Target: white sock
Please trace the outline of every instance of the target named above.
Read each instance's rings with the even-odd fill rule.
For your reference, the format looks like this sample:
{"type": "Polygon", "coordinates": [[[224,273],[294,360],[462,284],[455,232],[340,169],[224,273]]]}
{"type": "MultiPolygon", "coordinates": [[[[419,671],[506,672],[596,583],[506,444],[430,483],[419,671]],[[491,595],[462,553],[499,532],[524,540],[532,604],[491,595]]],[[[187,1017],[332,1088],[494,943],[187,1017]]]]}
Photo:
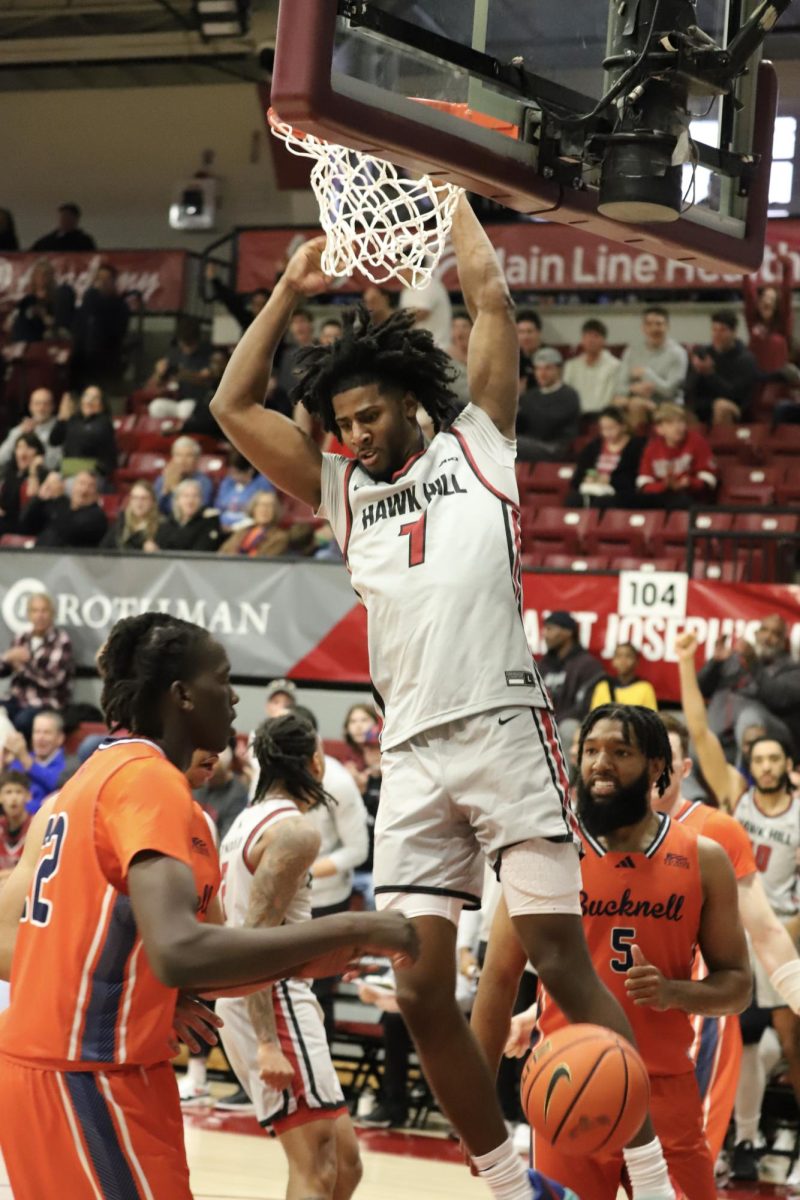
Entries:
{"type": "Polygon", "coordinates": [[[737,1144],[743,1141],[755,1143],[759,1129],[761,1109],[766,1083],[766,1074],[760,1057],[758,1044],[749,1044],[744,1046],[735,1104],[735,1140],[737,1144]]]}
{"type": "Polygon", "coordinates": [[[800,1014],[800,959],[795,959],[776,969],[770,977],[770,981],[795,1014],[800,1014]]]}
{"type": "Polygon", "coordinates": [[[207,1068],[205,1056],[201,1057],[191,1056],[188,1061],[187,1070],[187,1076],[192,1085],[196,1088],[205,1088],[207,1084],[207,1068]]]}
{"type": "Polygon", "coordinates": [[[669,1175],[660,1140],[656,1138],[644,1146],[624,1149],[623,1154],[630,1181],[633,1200],[675,1200],[675,1194],[669,1179],[669,1175]]]}
{"type": "Polygon", "coordinates": [[[764,1031],[758,1045],[758,1053],[759,1061],[767,1079],[768,1079],[782,1060],[783,1054],[779,1039],[774,1027],[770,1025],[764,1031]]]}
{"type": "Polygon", "coordinates": [[[481,1179],[486,1182],[492,1195],[498,1200],[531,1200],[531,1187],[526,1170],[519,1155],[515,1151],[510,1137],[494,1150],[484,1155],[474,1156],[472,1160],[481,1179]]]}

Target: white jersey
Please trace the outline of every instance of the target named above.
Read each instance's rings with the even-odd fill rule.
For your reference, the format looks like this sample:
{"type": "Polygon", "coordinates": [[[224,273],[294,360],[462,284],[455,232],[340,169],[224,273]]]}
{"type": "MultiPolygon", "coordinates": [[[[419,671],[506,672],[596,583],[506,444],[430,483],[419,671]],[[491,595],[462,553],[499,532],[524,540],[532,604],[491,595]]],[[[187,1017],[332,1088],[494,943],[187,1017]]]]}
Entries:
{"type": "MultiPolygon", "coordinates": [[[[246,921],[250,902],[253,874],[245,858],[249,850],[267,826],[301,815],[291,798],[273,797],[249,806],[239,814],[225,836],[220,848],[220,862],[222,879],[221,898],[227,926],[242,927],[246,921]]],[[[282,924],[293,924],[311,920],[311,877],[309,873],[291,899],[282,924]]],[[[305,981],[292,980],[292,984],[307,988],[305,981]]]]}
{"type": "Polygon", "coordinates": [[[758,805],[753,788],[742,796],[736,807],[735,816],[749,835],[753,848],[755,860],[770,904],[778,916],[786,918],[796,915],[800,908],[800,897],[798,893],[798,851],[800,847],[800,797],[794,797],[785,812],[774,816],[767,815],[758,805]]]}
{"type": "Polygon", "coordinates": [[[425,730],[476,713],[508,706],[549,707],[523,628],[518,495],[515,473],[516,442],[503,437],[487,414],[470,403],[447,432],[439,433],[388,482],[376,482],[356,461],[333,455],[323,455],[321,511],[329,520],[351,574],[354,589],[367,610],[370,669],[375,698],[385,715],[382,745],[389,750],[425,730]]]}

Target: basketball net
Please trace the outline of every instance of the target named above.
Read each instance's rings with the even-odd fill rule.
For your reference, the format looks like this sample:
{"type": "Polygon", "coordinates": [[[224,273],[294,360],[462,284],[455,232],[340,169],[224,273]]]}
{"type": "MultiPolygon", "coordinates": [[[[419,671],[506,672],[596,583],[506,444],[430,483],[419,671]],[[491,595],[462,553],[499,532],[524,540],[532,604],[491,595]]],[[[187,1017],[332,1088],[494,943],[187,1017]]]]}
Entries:
{"type": "Polygon", "coordinates": [[[317,138],[282,122],[272,109],[268,115],[273,134],[284,142],[290,153],[313,160],[311,183],[319,208],[321,225],[328,240],[320,262],[324,273],[333,277],[347,277],[358,271],[378,286],[396,277],[409,287],[419,289],[430,283],[449,236],[455,209],[464,190],[446,182],[437,183],[427,176],[416,179],[404,177],[394,165],[382,159],[317,138]]]}

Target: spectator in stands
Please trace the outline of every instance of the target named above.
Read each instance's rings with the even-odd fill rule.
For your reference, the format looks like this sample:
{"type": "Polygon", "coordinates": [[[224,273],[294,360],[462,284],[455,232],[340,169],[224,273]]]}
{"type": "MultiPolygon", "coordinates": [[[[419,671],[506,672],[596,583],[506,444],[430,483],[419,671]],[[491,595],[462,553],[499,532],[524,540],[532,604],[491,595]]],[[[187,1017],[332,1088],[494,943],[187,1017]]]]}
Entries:
{"type": "Polygon", "coordinates": [[[320,329],[318,339],[319,344],[325,346],[331,346],[341,338],[343,329],[341,321],[336,318],[328,318],[322,322],[320,329]]]}
{"type": "Polygon", "coordinates": [[[12,461],[18,438],[23,434],[34,434],[43,445],[46,465],[50,467],[57,467],[60,462],[60,450],[51,449],[50,438],[56,422],[55,403],[52,392],[46,387],[33,389],[28,404],[28,416],[10,430],[0,446],[0,468],[12,461]]]}
{"type": "Polygon", "coordinates": [[[205,509],[202,488],[196,480],[188,478],[178,484],[173,493],[171,514],[159,527],[156,533],[155,542],[158,549],[172,551],[213,552],[219,548],[220,540],[219,516],[215,510],[205,509]]]}
{"type": "Polygon", "coordinates": [[[3,770],[0,774],[0,887],[6,880],[18,863],[24,848],[25,840],[32,817],[27,808],[31,793],[26,775],[20,770],[3,770]]]}
{"type": "Polygon", "coordinates": [[[194,798],[215,823],[220,843],[235,819],[248,804],[248,791],[245,783],[233,774],[233,748],[229,745],[219,756],[210,777],[203,785],[193,790],[194,798]]]}
{"type": "Polygon", "coordinates": [[[153,374],[146,386],[156,388],[178,387],[178,399],[159,398],[151,402],[148,410],[151,416],[158,418],[179,417],[184,420],[190,415],[193,407],[185,403],[181,408],[181,402],[196,401],[207,389],[211,376],[209,365],[212,348],[203,340],[201,323],[196,317],[180,316],[176,324],[175,340],[167,356],[157,361],[153,374]]]}
{"type": "MultiPolygon", "coordinates": [[[[256,557],[272,557],[290,553],[293,546],[292,529],[281,528],[281,505],[274,490],[266,491],[260,490],[252,496],[247,506],[245,520],[234,529],[220,546],[220,554],[256,557]]],[[[301,543],[307,541],[309,527],[305,527],[301,543]]]]}
{"type": "Polygon", "coordinates": [[[171,513],[172,498],[177,485],[186,480],[193,480],[199,484],[201,491],[203,508],[211,503],[214,487],[210,477],[198,469],[201,450],[199,443],[187,436],[180,436],[174,442],[171,449],[170,459],[164,470],[155,481],[155,492],[158,499],[160,511],[167,516],[171,513]]]}
{"type": "Polygon", "coordinates": [[[643,314],[643,343],[628,347],[623,354],[619,374],[617,404],[628,411],[631,425],[635,429],[649,421],[657,406],[665,401],[682,403],[688,364],[688,354],[680,344],[669,336],[669,313],[661,306],[650,306],[643,314]]]}
{"type": "Polygon", "coordinates": [[[31,248],[34,252],[71,252],[94,251],[96,247],[95,240],[80,228],[81,210],[75,202],[66,202],[58,206],[58,223],[56,229],[38,239],[31,248]]]}
{"type": "Polygon", "coordinates": [[[714,425],[730,425],[748,418],[758,379],[758,367],[753,355],[736,336],[738,317],[732,309],[720,309],[711,316],[711,343],[694,349],[691,356],[691,365],[686,384],[686,403],[701,422],[714,425]]]}
{"type": "Polygon", "coordinates": [[[108,480],[115,470],[117,461],[116,437],[107,401],[100,387],[92,385],[84,389],[77,407],[71,393],[65,393],[60,404],[58,418],[50,437],[51,446],[62,448],[61,474],[68,478],[81,469],[98,473],[104,481],[108,480]]]}
{"type": "Polygon", "coordinates": [[[449,347],[451,336],[452,308],[450,297],[445,287],[439,280],[434,278],[422,288],[405,287],[400,291],[399,304],[400,309],[415,309],[415,326],[428,330],[439,348],[446,351],[449,347]]]}
{"type": "Polygon", "coordinates": [[[50,472],[35,494],[29,483],[30,499],[23,510],[21,518],[21,533],[37,535],[37,545],[64,548],[90,548],[100,546],[107,529],[107,518],[98,501],[98,477],[90,471],[80,471],[71,479],[69,489],[59,472],[50,472]]]}
{"type": "Polygon", "coordinates": [[[544,622],[543,630],[546,652],[538,661],[540,674],[550,694],[562,741],[567,744],[573,735],[575,728],[587,714],[595,685],[605,673],[602,663],[580,645],[578,623],[569,612],[560,610],[551,612],[544,622]]]}
{"type": "Polygon", "coordinates": [[[40,711],[33,717],[30,752],[24,735],[20,732],[8,735],[5,745],[6,768],[24,772],[30,786],[30,799],[27,805],[28,810],[32,815],[38,810],[45,798],[58,788],[61,775],[66,765],[66,758],[64,750],[64,722],[60,711],[40,711]]]}
{"type": "Polygon", "coordinates": [[[571,442],[579,433],[580,401],[576,391],[564,383],[562,378],[563,360],[559,350],[545,346],[537,352],[534,361],[536,387],[528,389],[520,396],[516,425],[518,461],[558,461],[567,455],[571,442]]]}
{"type": "MultiPolygon", "coordinates": [[[[205,281],[211,285],[212,299],[222,304],[240,325],[243,331],[247,329],[257,315],[263,308],[269,298],[268,290],[259,288],[248,294],[238,293],[219,279],[216,265],[210,262],[205,266],[205,281]]],[[[202,298],[209,303],[208,297],[205,293],[202,298]]]]}
{"type": "Polygon", "coordinates": [[[10,647],[0,659],[0,675],[11,675],[9,693],[0,700],[16,729],[29,737],[34,718],[44,708],[61,711],[70,700],[74,670],[74,661],[71,641],[66,631],[55,626],[53,600],[45,593],[34,593],[29,597],[26,614],[31,628],[14,637],[10,647]]]}
{"type": "Polygon", "coordinates": [[[181,432],[188,435],[199,435],[224,441],[222,432],[210,409],[210,405],[229,360],[229,355],[226,350],[217,348],[212,351],[209,358],[208,369],[209,378],[205,389],[196,400],[179,400],[175,402],[178,411],[177,415],[185,414],[181,432]]]}
{"type": "Polygon", "coordinates": [[[655,508],[680,509],[712,500],[718,483],[717,468],[710,445],[704,435],[698,429],[689,429],[686,410],[680,405],[663,403],[655,413],[654,430],[644,447],[637,479],[639,502],[655,508]]]}
{"type": "Polygon", "coordinates": [[[371,283],[364,291],[362,295],[362,302],[367,310],[373,323],[378,325],[389,318],[394,310],[392,293],[371,283]]]}
{"type": "Polygon", "coordinates": [[[33,434],[23,434],[18,437],[11,461],[6,465],[0,477],[0,534],[12,533],[16,534],[21,532],[21,513],[27,502],[31,485],[35,489],[43,482],[47,472],[44,462],[45,451],[40,439],[33,434]]]}
{"type": "Polygon", "coordinates": [[[520,392],[535,386],[534,358],[541,346],[542,321],[537,311],[533,309],[524,309],[519,311],[516,316],[516,325],[520,356],[519,374],[520,382],[520,392]]]}
{"type": "Polygon", "coordinates": [[[614,406],[608,406],[599,413],[599,436],[590,441],[580,452],[567,499],[567,505],[578,506],[589,504],[598,507],[632,507],[637,501],[636,482],[645,440],[632,435],[624,411],[614,406]]]}
{"type": "Polygon", "coordinates": [[[462,312],[454,315],[451,325],[451,342],[448,350],[454,370],[458,372],[450,385],[460,403],[465,406],[469,403],[470,399],[467,365],[468,349],[473,326],[472,320],[467,312],[462,312]]]}
{"type": "Polygon", "coordinates": [[[310,310],[301,307],[296,309],[290,321],[287,340],[281,352],[278,364],[278,381],[281,387],[287,394],[291,393],[294,383],[294,365],[299,350],[313,344],[314,340],[313,316],[310,310]]]}
{"type": "Polygon", "coordinates": [[[75,305],[75,292],[68,284],[57,284],[53,265],[46,259],[40,259],[33,265],[28,291],[19,302],[13,313],[10,332],[12,341],[32,343],[50,339],[68,339],[71,335],[75,305]]]}
{"type": "Polygon", "coordinates": [[[342,755],[342,761],[352,775],[363,795],[367,784],[367,766],[364,753],[364,746],[366,737],[370,730],[379,730],[381,721],[377,710],[371,705],[359,702],[351,706],[346,713],[343,730],[344,740],[348,748],[347,756],[342,755]]]}
{"type": "Polygon", "coordinates": [[[19,245],[14,218],[10,210],[4,208],[0,208],[0,251],[7,252],[19,251],[19,245]]]}
{"type": "Polygon", "coordinates": [[[283,678],[272,680],[268,685],[265,692],[265,718],[272,719],[296,708],[296,685],[292,682],[283,678]]]}
{"type": "Polygon", "coordinates": [[[124,298],[117,290],[118,270],[110,264],[103,264],[97,268],[92,286],[86,291],[76,312],[73,327],[73,377],[82,386],[92,381],[107,386],[119,383],[124,368],[123,351],[130,318],[130,310],[124,298]]]}
{"type": "Polygon", "coordinates": [[[773,286],[757,288],[755,276],[743,276],[743,294],[745,319],[749,333],[749,347],[761,372],[768,373],[780,371],[789,362],[793,336],[793,289],[795,284],[792,259],[786,254],[779,258],[781,273],[780,288],[773,286]]]}
{"type": "Polygon", "coordinates": [[[223,531],[228,532],[247,522],[249,504],[258,493],[269,493],[274,491],[273,485],[262,475],[257,473],[245,457],[235,450],[230,449],[228,470],[218,486],[213,503],[220,514],[220,523],[223,531]]]}
{"type": "Polygon", "coordinates": [[[608,674],[595,685],[590,704],[591,710],[608,703],[636,705],[658,711],[658,704],[654,688],[650,682],[638,678],[636,673],[639,660],[639,651],[631,642],[622,642],[616,646],[611,663],[614,674],[608,674]]]}
{"type": "Polygon", "coordinates": [[[582,414],[600,412],[612,404],[617,392],[620,367],[620,361],[606,348],[607,328],[604,323],[596,319],[588,319],[582,326],[579,353],[567,361],[564,372],[564,381],[579,394],[582,414]]]}
{"type": "Polygon", "coordinates": [[[114,522],[109,528],[101,544],[103,548],[128,551],[152,551],[157,549],[156,536],[163,519],[159,511],[157,498],[152,484],[145,480],[138,480],[132,487],[125,504],[114,522]]]}
{"type": "Polygon", "coordinates": [[[764,618],[755,636],[755,645],[741,638],[730,642],[723,638],[718,641],[712,658],[698,671],[698,680],[703,696],[708,702],[708,717],[710,728],[721,739],[729,761],[734,762],[743,745],[749,726],[760,725],[771,736],[783,741],[792,750],[795,760],[800,749],[800,665],[790,654],[788,630],[784,619],[776,614],[764,618]]]}

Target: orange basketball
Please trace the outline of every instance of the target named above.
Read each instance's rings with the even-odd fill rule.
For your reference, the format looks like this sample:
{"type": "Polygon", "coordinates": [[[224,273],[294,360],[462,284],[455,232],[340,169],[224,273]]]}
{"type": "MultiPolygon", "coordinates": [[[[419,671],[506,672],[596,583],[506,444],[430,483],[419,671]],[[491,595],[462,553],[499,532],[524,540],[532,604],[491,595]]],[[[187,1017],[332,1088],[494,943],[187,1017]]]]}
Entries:
{"type": "Polygon", "coordinates": [[[649,1103],[649,1081],[646,1069],[638,1053],[625,1038],[605,1028],[587,1024],[577,1024],[558,1031],[542,1040],[530,1054],[522,1075],[521,1086],[522,1107],[532,1128],[563,1153],[582,1155],[616,1151],[626,1145],[644,1121],[649,1103]]]}

